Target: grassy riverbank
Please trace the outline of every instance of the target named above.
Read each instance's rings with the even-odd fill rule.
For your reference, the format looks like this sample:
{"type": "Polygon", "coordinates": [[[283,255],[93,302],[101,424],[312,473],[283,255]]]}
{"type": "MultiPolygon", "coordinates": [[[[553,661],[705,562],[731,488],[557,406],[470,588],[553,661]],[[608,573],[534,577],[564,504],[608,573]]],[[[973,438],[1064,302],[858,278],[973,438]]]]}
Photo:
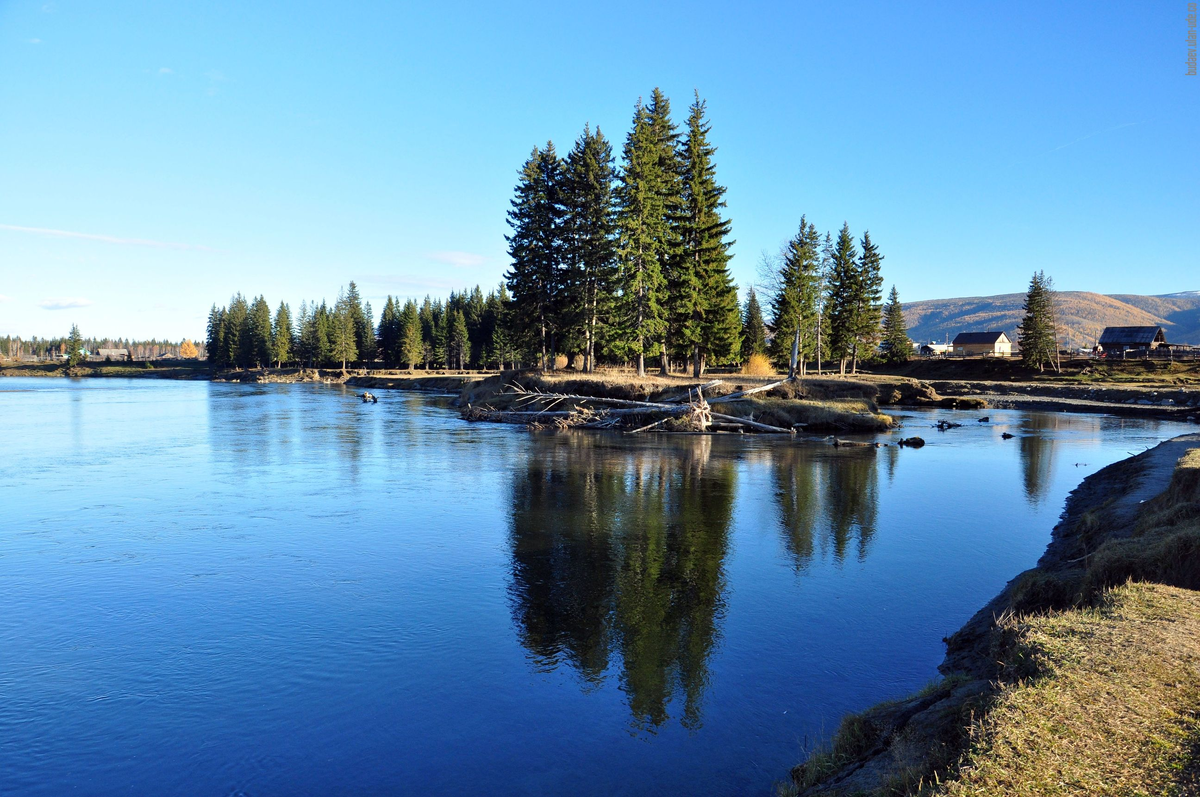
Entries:
{"type": "Polygon", "coordinates": [[[1073,494],[1066,515],[1038,568],[1021,575],[950,640],[944,678],[918,695],[847,717],[828,747],[811,755],[779,790],[788,795],[1094,795],[1189,794],[1200,784],[1200,591],[1200,484],[1200,435],[1188,435],[1093,475],[1073,494]]]}
{"type": "Polygon", "coordinates": [[[117,378],[149,378],[206,380],[211,377],[212,371],[205,362],[194,360],[171,360],[165,361],[109,362],[86,362],[69,369],[62,363],[0,363],[0,377],[43,377],[98,378],[108,377],[117,378]]]}

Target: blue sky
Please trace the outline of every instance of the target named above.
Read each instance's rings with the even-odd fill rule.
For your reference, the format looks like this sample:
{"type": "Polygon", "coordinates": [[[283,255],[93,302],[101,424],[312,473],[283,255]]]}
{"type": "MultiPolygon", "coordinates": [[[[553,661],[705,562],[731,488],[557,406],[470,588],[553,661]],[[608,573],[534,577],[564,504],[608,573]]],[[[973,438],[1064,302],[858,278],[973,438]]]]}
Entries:
{"type": "Polygon", "coordinates": [[[1185,75],[1186,3],[589,3],[448,3],[0,2],[0,334],[60,335],[75,321],[87,335],[201,337],[208,307],[237,291],[290,301],[334,295],[352,278],[378,311],[386,294],[415,296],[499,281],[506,267],[505,216],[518,168],[533,146],[552,138],[564,152],[587,122],[601,127],[620,149],[636,100],[661,85],[682,122],[694,88],[707,100],[735,238],[733,273],[743,287],[755,280],[759,258],[793,233],[803,213],[823,229],[868,229],[885,254],[885,279],[905,300],[1021,291],[1035,269],[1045,269],[1062,289],[1155,294],[1200,289],[1195,236],[1200,227],[1200,82],[1185,75]]]}

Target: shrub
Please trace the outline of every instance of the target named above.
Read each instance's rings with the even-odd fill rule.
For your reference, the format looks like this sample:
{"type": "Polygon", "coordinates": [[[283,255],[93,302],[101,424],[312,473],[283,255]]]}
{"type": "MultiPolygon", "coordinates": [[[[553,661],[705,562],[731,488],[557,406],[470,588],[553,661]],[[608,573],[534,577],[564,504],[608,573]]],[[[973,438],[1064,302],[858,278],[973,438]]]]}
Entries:
{"type": "Polygon", "coordinates": [[[744,364],[741,372],[745,375],[756,376],[767,376],[774,375],[775,371],[769,359],[766,355],[758,353],[753,353],[744,364]]]}

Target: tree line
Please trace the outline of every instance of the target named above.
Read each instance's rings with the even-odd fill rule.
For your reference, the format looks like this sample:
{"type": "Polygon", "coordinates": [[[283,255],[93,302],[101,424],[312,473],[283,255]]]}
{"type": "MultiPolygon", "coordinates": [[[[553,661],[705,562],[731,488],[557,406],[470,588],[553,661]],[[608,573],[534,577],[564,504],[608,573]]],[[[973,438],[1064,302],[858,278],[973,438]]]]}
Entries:
{"type": "Polygon", "coordinates": [[[302,302],[294,321],[289,305],[281,301],[274,313],[262,295],[249,302],[239,293],[224,307],[213,306],[209,314],[206,345],[211,363],[217,367],[252,368],[295,364],[308,367],[347,367],[350,363],[380,361],[392,366],[459,369],[517,367],[527,361],[510,339],[508,317],[511,301],[504,284],[485,295],[481,288],[450,294],[446,300],[426,296],[422,303],[388,296],[376,325],[370,303],[363,300],[353,280],[331,306],[325,301],[302,302]]]}
{"type": "MultiPolygon", "coordinates": [[[[126,349],[134,359],[155,359],[161,357],[184,358],[204,356],[203,346],[189,341],[173,341],[156,339],[102,338],[80,336],[79,345],[93,353],[101,349],[126,349]]],[[[45,338],[34,336],[27,339],[9,335],[0,338],[0,357],[15,359],[47,359],[63,355],[75,350],[70,347],[70,336],[45,338]]]]}

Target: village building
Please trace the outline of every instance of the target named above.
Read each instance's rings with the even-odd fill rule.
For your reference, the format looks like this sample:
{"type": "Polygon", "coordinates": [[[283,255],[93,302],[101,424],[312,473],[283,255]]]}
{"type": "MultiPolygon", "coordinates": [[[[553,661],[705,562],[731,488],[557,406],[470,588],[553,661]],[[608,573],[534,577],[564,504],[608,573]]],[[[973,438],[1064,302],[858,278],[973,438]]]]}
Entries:
{"type": "Polygon", "coordinates": [[[1106,353],[1140,350],[1154,350],[1161,346],[1168,346],[1163,328],[1155,326],[1123,326],[1119,327],[1106,327],[1103,331],[1098,344],[1098,349],[1106,353]]]}
{"type": "Polygon", "coordinates": [[[949,354],[953,351],[953,347],[948,343],[940,343],[936,341],[931,341],[920,346],[919,351],[922,356],[943,356],[949,354]]]}
{"type": "Polygon", "coordinates": [[[966,332],[958,334],[952,342],[953,354],[957,356],[1000,356],[1007,357],[1012,355],[1012,342],[1004,331],[986,331],[984,332],[966,332]]]}
{"type": "Polygon", "coordinates": [[[96,355],[100,360],[123,361],[129,359],[129,350],[124,348],[98,348],[96,355]]]}

